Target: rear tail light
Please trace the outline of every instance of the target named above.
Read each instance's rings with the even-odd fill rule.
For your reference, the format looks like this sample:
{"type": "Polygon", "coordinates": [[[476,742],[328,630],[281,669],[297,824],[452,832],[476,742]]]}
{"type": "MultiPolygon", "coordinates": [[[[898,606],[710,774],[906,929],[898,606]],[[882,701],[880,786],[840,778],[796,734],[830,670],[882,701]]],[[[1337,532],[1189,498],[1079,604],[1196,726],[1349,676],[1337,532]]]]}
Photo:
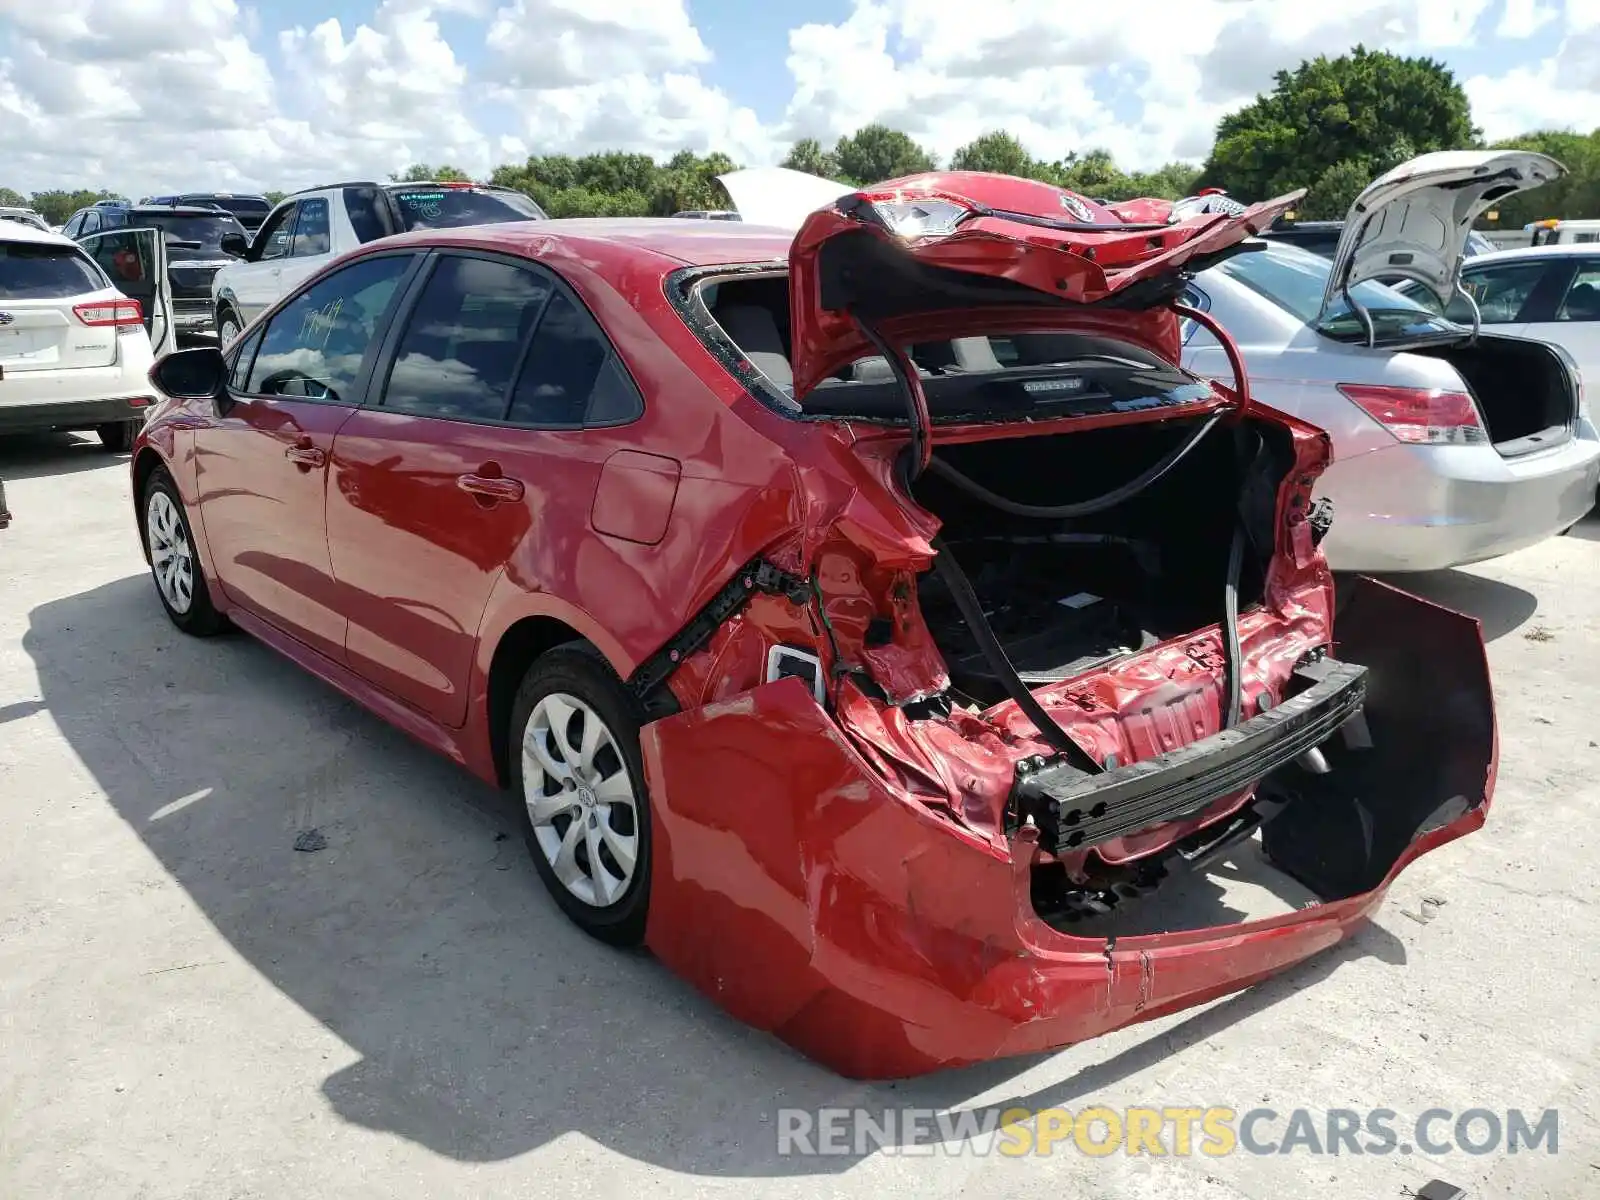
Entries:
{"type": "Polygon", "coordinates": [[[875,206],[879,214],[897,235],[903,237],[917,237],[947,234],[953,231],[959,223],[970,215],[971,209],[948,201],[930,200],[911,202],[879,202],[875,206]]]}
{"type": "Polygon", "coordinates": [[[122,298],[114,300],[93,302],[75,305],[73,312],[84,325],[94,327],[142,325],[143,315],[140,303],[135,299],[122,298]]]}
{"type": "Polygon", "coordinates": [[[1361,384],[1340,384],[1338,390],[1384,427],[1399,441],[1414,444],[1485,444],[1489,440],[1473,398],[1467,392],[1361,384]]]}

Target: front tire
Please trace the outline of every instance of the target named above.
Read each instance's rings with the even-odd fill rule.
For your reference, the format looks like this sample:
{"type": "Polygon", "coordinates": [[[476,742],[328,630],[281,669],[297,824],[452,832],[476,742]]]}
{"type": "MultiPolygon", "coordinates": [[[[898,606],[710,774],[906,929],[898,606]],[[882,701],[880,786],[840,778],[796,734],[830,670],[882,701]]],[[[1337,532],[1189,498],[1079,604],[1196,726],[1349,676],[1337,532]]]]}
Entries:
{"type": "Polygon", "coordinates": [[[104,450],[111,453],[124,453],[129,451],[140,427],[140,421],[120,421],[101,424],[96,427],[96,432],[104,450]]]}
{"type": "Polygon", "coordinates": [[[141,530],[157,593],[171,621],[183,632],[198,637],[212,636],[227,629],[229,622],[214,606],[196,553],[194,538],[178,489],[167,470],[158,467],[148,478],[141,501],[141,530]]]}
{"type": "Polygon", "coordinates": [[[224,350],[237,338],[242,330],[242,325],[240,320],[230,308],[224,307],[219,310],[217,323],[218,341],[219,347],[224,350]]]}
{"type": "Polygon", "coordinates": [[[510,726],[510,774],[513,790],[521,801],[521,819],[526,843],[542,881],[567,917],[592,937],[616,946],[637,946],[645,934],[650,875],[651,821],[638,735],[645,717],[637,702],[599,654],[585,644],[571,644],[547,652],[531,665],[515,697],[510,726]]]}

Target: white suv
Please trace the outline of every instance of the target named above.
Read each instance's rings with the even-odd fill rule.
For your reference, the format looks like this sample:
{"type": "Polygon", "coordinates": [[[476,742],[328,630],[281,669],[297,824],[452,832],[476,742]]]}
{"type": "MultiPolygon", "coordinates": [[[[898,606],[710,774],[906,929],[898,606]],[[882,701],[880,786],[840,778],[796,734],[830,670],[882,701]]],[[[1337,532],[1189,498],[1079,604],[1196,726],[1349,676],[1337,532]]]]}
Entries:
{"type": "Polygon", "coordinates": [[[492,223],[546,219],[542,210],[526,195],[510,189],[483,184],[425,181],[402,183],[353,182],[320,187],[291,195],[279,203],[263,222],[247,248],[242,239],[223,242],[223,249],[242,258],[219,271],[211,283],[219,340],[225,347],[253,320],[306,279],[339,256],[376,239],[416,229],[456,227],[492,223]]]}
{"type": "Polygon", "coordinates": [[[96,430],[107,450],[127,450],[156,394],[147,377],[157,350],[169,348],[173,339],[171,300],[163,236],[154,229],[128,229],[90,237],[79,243],[61,235],[17,222],[0,221],[0,434],[52,430],[96,430]]]}

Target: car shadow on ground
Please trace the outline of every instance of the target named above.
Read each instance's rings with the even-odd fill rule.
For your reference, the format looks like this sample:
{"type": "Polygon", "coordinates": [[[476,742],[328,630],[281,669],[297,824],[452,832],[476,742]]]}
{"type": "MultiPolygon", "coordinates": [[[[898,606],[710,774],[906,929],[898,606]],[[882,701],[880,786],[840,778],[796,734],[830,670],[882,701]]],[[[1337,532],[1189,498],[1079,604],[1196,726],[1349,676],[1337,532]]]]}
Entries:
{"type": "MultiPolygon", "coordinates": [[[[1492,642],[1514,631],[1534,615],[1539,604],[1535,595],[1519,587],[1459,569],[1448,569],[1439,571],[1395,574],[1378,576],[1383,582],[1441,606],[1476,618],[1480,621],[1485,642],[1492,642]]],[[[1354,576],[1340,576],[1338,581],[1341,589],[1353,580],[1354,576]]]]}
{"type": "Polygon", "coordinates": [[[858,1084],[835,1076],[765,1035],[738,1024],[642,953],[615,953],[576,932],[544,894],[519,842],[510,803],[243,635],[198,642],[171,629],[145,576],[131,577],[32,610],[24,644],[40,677],[44,706],[118,813],[238,953],[263,977],[351,1049],[357,1060],[320,1082],[324,1101],[342,1119],[467,1163],[509,1160],[573,1131],[615,1151],[671,1170],[716,1177],[827,1175],[849,1169],[857,1157],[779,1157],[777,1110],[843,1105],[960,1111],[986,1092],[1008,1093],[1001,1107],[1070,1105],[1248,1019],[1360,957],[1403,964],[1403,944],[1375,924],[1318,958],[1188,1016],[1121,1036],[1100,1056],[1093,1042],[1058,1060],[1014,1059],[887,1085],[858,1084]],[[327,844],[318,852],[296,852],[297,834],[315,826],[327,844]]]}
{"type": "Polygon", "coordinates": [[[65,433],[0,435],[0,481],[15,481],[60,475],[106,467],[111,464],[128,462],[128,453],[107,453],[96,436],[65,433]]]}
{"type": "Polygon", "coordinates": [[[1596,510],[1569,530],[1567,536],[1591,542],[1600,542],[1600,510],[1596,510]]]}

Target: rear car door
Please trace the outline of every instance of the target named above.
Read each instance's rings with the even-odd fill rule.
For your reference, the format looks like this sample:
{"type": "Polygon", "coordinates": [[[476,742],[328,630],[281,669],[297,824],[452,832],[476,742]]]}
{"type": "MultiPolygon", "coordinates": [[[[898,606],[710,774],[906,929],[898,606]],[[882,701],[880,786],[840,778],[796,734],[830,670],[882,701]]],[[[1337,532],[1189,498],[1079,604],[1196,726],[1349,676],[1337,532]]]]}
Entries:
{"type": "Polygon", "coordinates": [[[242,343],[233,379],[214,422],[195,431],[195,445],[200,513],[217,573],[228,598],[289,635],[336,661],[343,659],[345,620],[332,577],[325,524],[327,465],[336,432],[360,405],[387,315],[418,259],[413,253],[398,253],[359,260],[317,281],[286,303],[242,343]]]}
{"type": "Polygon", "coordinates": [[[1555,294],[1549,310],[1532,311],[1522,332],[1527,336],[1558,344],[1575,358],[1585,381],[1600,379],[1600,256],[1593,258],[1566,258],[1563,265],[1571,264],[1562,277],[1563,290],[1555,294]]]}
{"type": "Polygon", "coordinates": [[[478,629],[494,584],[525,541],[538,561],[541,546],[554,547],[588,535],[591,502],[606,450],[584,426],[626,424],[644,411],[637,391],[598,325],[579,299],[556,276],[526,261],[460,251],[437,255],[391,330],[372,404],[350,419],[335,441],[327,528],[336,579],[350,604],[347,663],[368,679],[444,725],[464,722],[478,629]]]}
{"type": "Polygon", "coordinates": [[[152,229],[123,230],[85,236],[80,243],[119,291],[140,303],[145,327],[155,355],[159,356],[176,346],[171,287],[164,238],[159,231],[152,229]]]}

